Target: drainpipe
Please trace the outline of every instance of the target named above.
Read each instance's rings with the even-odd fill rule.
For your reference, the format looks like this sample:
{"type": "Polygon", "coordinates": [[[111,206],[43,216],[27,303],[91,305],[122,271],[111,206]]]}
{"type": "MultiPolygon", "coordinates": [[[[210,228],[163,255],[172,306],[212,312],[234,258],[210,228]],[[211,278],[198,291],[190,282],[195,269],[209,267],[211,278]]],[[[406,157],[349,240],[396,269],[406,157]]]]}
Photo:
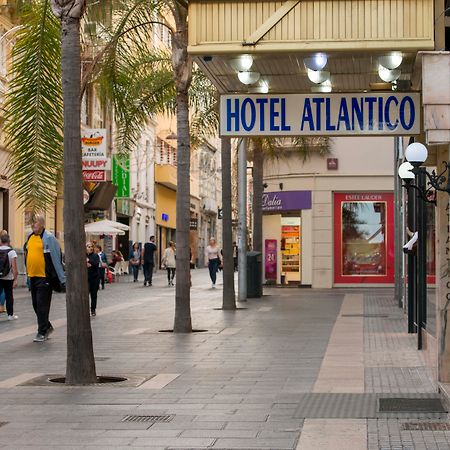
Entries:
{"type": "Polygon", "coordinates": [[[243,137],[239,142],[238,147],[238,243],[237,241],[238,249],[238,302],[245,302],[247,299],[247,160],[246,141],[243,137]]]}

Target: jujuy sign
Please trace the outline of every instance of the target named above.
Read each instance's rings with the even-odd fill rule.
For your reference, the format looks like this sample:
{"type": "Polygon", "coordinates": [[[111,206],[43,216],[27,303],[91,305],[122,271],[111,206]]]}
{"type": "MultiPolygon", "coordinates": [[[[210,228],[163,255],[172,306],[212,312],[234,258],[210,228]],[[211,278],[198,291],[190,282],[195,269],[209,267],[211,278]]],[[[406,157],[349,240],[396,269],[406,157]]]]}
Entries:
{"type": "Polygon", "coordinates": [[[372,93],[325,94],[247,95],[222,95],[220,103],[220,131],[222,136],[275,136],[320,135],[412,135],[420,134],[420,95],[416,93],[399,93],[393,92],[380,94],[372,93]]]}

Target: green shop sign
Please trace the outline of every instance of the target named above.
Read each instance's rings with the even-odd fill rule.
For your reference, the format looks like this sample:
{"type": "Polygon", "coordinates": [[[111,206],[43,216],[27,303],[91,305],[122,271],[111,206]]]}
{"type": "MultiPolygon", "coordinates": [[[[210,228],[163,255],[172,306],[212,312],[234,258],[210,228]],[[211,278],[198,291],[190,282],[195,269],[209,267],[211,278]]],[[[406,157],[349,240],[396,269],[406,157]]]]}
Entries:
{"type": "Polygon", "coordinates": [[[117,185],[117,189],[116,198],[130,198],[130,161],[128,156],[121,156],[113,155],[112,174],[112,178],[113,184],[117,185]]]}

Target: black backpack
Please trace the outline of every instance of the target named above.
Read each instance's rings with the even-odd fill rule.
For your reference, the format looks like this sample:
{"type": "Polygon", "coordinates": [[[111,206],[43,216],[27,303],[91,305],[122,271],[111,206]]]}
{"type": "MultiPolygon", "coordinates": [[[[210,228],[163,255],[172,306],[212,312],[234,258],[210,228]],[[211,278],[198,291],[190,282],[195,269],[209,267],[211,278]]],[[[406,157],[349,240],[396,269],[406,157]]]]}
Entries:
{"type": "Polygon", "coordinates": [[[13,249],[9,248],[5,250],[0,250],[0,278],[4,278],[5,277],[9,274],[11,270],[8,253],[13,249]]]}

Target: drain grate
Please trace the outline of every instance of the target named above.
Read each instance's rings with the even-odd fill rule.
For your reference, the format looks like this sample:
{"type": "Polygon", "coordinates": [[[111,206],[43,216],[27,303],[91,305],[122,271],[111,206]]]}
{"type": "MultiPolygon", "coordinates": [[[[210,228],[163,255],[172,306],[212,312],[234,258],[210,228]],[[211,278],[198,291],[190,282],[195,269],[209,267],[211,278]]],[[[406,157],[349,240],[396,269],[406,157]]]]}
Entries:
{"type": "Polygon", "coordinates": [[[341,317],[353,317],[370,318],[388,318],[389,316],[385,314],[342,314],[341,317]]]}
{"type": "Polygon", "coordinates": [[[402,423],[401,429],[405,431],[450,431],[450,423],[440,422],[411,422],[409,423],[402,423]]]}
{"type": "Polygon", "coordinates": [[[0,422],[0,428],[8,424],[8,422],[0,422]]]}
{"type": "Polygon", "coordinates": [[[446,411],[442,404],[441,399],[437,398],[379,398],[379,412],[415,412],[434,413],[432,412],[443,413],[446,411]]]}
{"type": "Polygon", "coordinates": [[[140,422],[138,423],[146,422],[144,423],[150,422],[154,423],[159,422],[167,423],[172,421],[174,417],[174,415],[128,415],[123,418],[121,422],[135,422],[133,423],[140,422]]]}

